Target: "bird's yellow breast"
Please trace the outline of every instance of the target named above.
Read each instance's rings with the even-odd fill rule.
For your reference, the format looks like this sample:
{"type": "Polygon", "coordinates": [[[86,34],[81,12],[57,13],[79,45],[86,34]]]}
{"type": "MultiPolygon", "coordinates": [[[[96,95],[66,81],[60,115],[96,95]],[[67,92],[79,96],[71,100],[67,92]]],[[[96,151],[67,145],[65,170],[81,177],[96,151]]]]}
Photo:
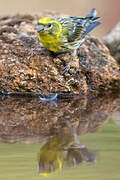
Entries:
{"type": "Polygon", "coordinates": [[[60,44],[60,38],[55,38],[55,37],[48,34],[39,34],[39,39],[42,44],[48,49],[51,51],[56,52],[60,52],[61,51],[60,44]]]}
{"type": "Polygon", "coordinates": [[[54,32],[53,30],[52,34],[46,33],[48,32],[39,33],[39,39],[42,44],[48,49],[51,51],[56,52],[61,52],[62,48],[60,46],[61,42],[61,38],[62,26],[58,21],[56,21],[52,18],[45,18],[41,19],[37,22],[42,24],[55,23],[59,28],[57,32],[54,32]]]}

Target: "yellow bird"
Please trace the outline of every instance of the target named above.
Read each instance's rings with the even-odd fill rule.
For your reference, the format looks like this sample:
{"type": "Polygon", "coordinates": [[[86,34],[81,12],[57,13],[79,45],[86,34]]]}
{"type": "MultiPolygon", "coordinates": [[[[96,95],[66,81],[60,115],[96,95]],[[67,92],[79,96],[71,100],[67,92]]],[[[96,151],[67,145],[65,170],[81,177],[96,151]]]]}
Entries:
{"type": "Polygon", "coordinates": [[[64,73],[70,69],[70,65],[73,58],[77,54],[77,50],[84,41],[85,40],[85,36],[97,26],[101,23],[96,21],[96,20],[100,18],[95,16],[97,13],[95,8],[93,8],[90,13],[86,16],[82,18],[78,17],[67,17],[61,18],[63,17],[51,18],[49,17],[38,20],[38,28],[37,26],[38,35],[40,42],[49,50],[55,53],[62,53],[69,52],[71,55],[70,59],[63,72],[64,73]]]}

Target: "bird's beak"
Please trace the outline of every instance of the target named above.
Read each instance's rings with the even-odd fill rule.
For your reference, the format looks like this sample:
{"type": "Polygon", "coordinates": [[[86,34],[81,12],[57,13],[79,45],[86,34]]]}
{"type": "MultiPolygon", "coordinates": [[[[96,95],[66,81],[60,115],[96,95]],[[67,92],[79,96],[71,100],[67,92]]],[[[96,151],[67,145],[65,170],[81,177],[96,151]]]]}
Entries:
{"type": "Polygon", "coordinates": [[[44,30],[44,26],[42,25],[38,25],[37,28],[38,33],[39,32],[43,30],[44,30]]]}

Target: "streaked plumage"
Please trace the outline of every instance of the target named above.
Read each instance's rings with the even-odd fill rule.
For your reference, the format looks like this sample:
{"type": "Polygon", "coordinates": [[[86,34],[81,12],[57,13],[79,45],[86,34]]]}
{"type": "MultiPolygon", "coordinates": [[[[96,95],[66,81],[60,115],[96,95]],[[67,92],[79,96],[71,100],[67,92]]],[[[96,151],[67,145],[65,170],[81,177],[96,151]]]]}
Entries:
{"type": "Polygon", "coordinates": [[[96,15],[96,9],[93,8],[89,14],[85,17],[81,18],[77,17],[70,17],[60,18],[62,17],[56,18],[44,18],[39,20],[38,23],[38,28],[37,28],[39,36],[39,39],[44,46],[51,51],[56,52],[54,53],[66,52],[70,52],[72,56],[69,61],[69,62],[65,68],[64,72],[69,70],[71,61],[76,54],[76,52],[80,45],[84,42],[85,38],[85,36],[97,26],[101,23],[96,21],[100,17],[95,17],[96,15]]]}

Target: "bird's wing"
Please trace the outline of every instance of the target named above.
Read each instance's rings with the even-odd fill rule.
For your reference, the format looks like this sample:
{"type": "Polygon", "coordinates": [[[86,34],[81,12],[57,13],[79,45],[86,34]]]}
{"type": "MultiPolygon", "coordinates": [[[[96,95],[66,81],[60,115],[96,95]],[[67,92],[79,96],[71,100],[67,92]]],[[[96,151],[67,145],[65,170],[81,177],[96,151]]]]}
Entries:
{"type": "Polygon", "coordinates": [[[83,27],[81,22],[76,21],[77,18],[73,17],[68,17],[70,18],[63,18],[65,19],[61,21],[62,27],[63,32],[62,30],[63,36],[67,41],[67,42],[71,43],[69,42],[73,42],[80,39],[81,34],[84,32],[84,27],[83,27]]]}
{"type": "Polygon", "coordinates": [[[92,9],[90,13],[85,17],[81,18],[77,17],[73,17],[63,18],[61,21],[61,22],[63,29],[63,36],[65,35],[68,42],[71,43],[75,41],[78,41],[86,36],[86,34],[87,34],[91,31],[97,26],[101,23],[99,22],[95,21],[101,17],[95,17],[97,12],[96,11],[95,9],[92,9]]]}
{"type": "Polygon", "coordinates": [[[72,20],[70,24],[69,22],[68,28],[69,30],[67,35],[68,41],[69,42],[78,41],[82,39],[83,38],[97,26],[101,23],[96,21],[94,21],[100,17],[89,17],[81,18],[75,17],[71,17],[72,20]]]}
{"type": "Polygon", "coordinates": [[[85,28],[82,23],[82,22],[79,21],[79,22],[74,18],[75,19],[72,18],[71,26],[69,28],[68,37],[67,35],[68,42],[73,42],[81,39],[82,35],[85,30],[84,28],[85,28]]]}

